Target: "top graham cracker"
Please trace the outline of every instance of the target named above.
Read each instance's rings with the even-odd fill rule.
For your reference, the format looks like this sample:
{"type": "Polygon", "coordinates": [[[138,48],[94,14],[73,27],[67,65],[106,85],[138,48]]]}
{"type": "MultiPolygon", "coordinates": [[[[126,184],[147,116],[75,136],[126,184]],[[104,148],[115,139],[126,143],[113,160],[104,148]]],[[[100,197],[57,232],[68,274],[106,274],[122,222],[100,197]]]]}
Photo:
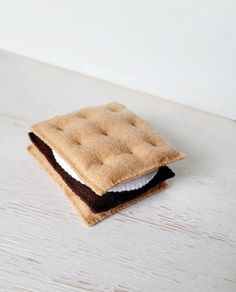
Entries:
{"type": "Polygon", "coordinates": [[[159,136],[159,134],[147,123],[141,118],[134,113],[130,111],[123,105],[119,103],[114,102],[106,105],[82,109],[66,115],[56,117],[50,120],[39,123],[32,126],[32,131],[48,145],[51,149],[56,151],[72,168],[85,184],[93,190],[98,195],[102,195],[115,185],[142,175],[159,167],[180,159],[184,158],[186,155],[175,150],[159,136]]]}

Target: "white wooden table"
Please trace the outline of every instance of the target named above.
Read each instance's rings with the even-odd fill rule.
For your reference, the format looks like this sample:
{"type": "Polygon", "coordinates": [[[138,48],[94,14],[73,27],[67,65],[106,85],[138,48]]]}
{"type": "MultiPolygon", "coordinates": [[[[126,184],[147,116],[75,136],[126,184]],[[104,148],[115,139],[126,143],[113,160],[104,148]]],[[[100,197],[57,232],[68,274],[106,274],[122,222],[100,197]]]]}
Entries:
{"type": "Polygon", "coordinates": [[[150,96],[60,69],[2,52],[0,56],[0,222],[0,292],[25,292],[112,291],[116,292],[189,291],[236,291],[236,126],[234,122],[184,107],[150,96]],[[124,103],[147,120],[174,146],[188,154],[188,158],[172,165],[176,175],[168,189],[120,212],[92,228],[85,227],[71,204],[62,191],[31,157],[25,149],[29,142],[27,136],[28,128],[32,123],[77,109],[81,107],[104,103],[116,100],[124,103]]]}

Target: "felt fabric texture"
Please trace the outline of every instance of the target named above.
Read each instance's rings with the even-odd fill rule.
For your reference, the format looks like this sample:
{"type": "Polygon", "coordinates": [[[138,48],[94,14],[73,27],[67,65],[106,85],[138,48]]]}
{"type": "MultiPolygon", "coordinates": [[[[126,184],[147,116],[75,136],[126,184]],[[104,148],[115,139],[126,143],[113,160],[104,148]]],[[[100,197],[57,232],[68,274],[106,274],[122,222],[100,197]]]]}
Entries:
{"type": "Polygon", "coordinates": [[[67,195],[71,200],[74,205],[80,214],[84,222],[88,226],[92,226],[104,219],[124,208],[125,208],[137,202],[154,193],[164,190],[167,186],[167,182],[162,182],[159,184],[154,186],[148,190],[140,196],[113,208],[107,211],[100,213],[93,213],[87,205],[72,191],[58,173],[54,169],[45,157],[38,149],[35,145],[30,145],[27,149],[36,159],[47,171],[54,179],[64,190],[67,195]]]}
{"type": "MultiPolygon", "coordinates": [[[[159,168],[156,169],[143,175],[120,183],[114,186],[107,191],[110,192],[117,192],[128,191],[138,189],[145,185],[152,180],[155,175],[156,175],[159,168]]],[[[74,171],[67,162],[63,160],[55,150],[52,150],[52,151],[54,158],[59,165],[71,176],[76,180],[84,184],[84,183],[81,179],[74,171]]],[[[101,197],[105,196],[103,195],[104,196],[99,196],[101,197]]]]}
{"type": "Polygon", "coordinates": [[[61,177],[67,185],[74,193],[74,194],[79,196],[81,200],[85,202],[93,213],[100,213],[111,209],[119,205],[137,197],[141,195],[156,185],[172,177],[174,177],[174,173],[166,166],[160,167],[157,173],[151,181],[144,186],[138,189],[130,191],[114,192],[108,192],[102,196],[97,195],[87,186],[78,181],[72,177],[58,164],[53,155],[52,151],[49,146],[45,144],[42,140],[33,133],[29,133],[29,137],[33,143],[45,157],[54,169],[61,177]]]}
{"type": "Polygon", "coordinates": [[[164,141],[157,132],[153,129],[141,118],[134,113],[128,110],[124,105],[117,103],[111,103],[104,106],[100,106],[83,109],[69,114],[53,118],[53,119],[32,125],[32,132],[42,139],[49,147],[57,152],[73,169],[82,180],[98,195],[103,195],[108,189],[121,182],[143,175],[148,172],[177,160],[184,158],[185,154],[177,151],[164,141]]]}

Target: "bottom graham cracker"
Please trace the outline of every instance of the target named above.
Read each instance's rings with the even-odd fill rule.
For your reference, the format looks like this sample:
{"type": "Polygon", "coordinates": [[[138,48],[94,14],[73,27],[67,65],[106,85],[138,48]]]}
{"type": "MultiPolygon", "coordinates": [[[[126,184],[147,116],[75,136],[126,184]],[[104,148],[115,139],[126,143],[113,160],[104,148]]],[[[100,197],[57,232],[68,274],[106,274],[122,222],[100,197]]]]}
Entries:
{"type": "Polygon", "coordinates": [[[84,222],[87,226],[92,226],[96,224],[106,218],[122,209],[127,207],[143,199],[148,196],[161,191],[167,188],[168,185],[165,181],[151,188],[147,191],[138,197],[122,204],[116,207],[104,212],[94,214],[87,205],[76,195],[73,192],[66,184],[59,174],[57,173],[45,157],[38,149],[35,145],[30,145],[27,149],[30,154],[39,162],[54,179],[64,190],[66,194],[70,199],[78,211],[82,218],[84,222]]]}

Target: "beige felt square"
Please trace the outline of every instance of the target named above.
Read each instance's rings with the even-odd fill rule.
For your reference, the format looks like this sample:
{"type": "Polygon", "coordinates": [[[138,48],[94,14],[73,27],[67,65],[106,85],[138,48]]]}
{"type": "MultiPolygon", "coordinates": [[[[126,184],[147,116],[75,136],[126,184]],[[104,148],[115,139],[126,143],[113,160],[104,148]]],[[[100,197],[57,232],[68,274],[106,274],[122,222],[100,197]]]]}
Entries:
{"type": "Polygon", "coordinates": [[[184,154],[175,150],[166,142],[159,135],[148,123],[134,113],[128,110],[124,105],[117,103],[111,103],[104,106],[100,106],[83,109],[63,116],[56,117],[50,120],[36,124],[32,127],[32,131],[48,145],[52,149],[56,151],[73,169],[84,182],[88,186],[98,195],[106,193],[110,188],[117,184],[144,174],[159,167],[180,159],[184,158],[184,154]]]}
{"type": "Polygon", "coordinates": [[[54,179],[64,190],[66,194],[71,200],[74,205],[79,212],[84,222],[87,226],[92,226],[122,209],[131,205],[137,202],[154,193],[159,192],[163,190],[167,187],[167,183],[163,182],[154,187],[150,189],[140,196],[134,199],[124,203],[120,205],[105,212],[94,214],[84,202],[69,188],[61,177],[54,169],[42,153],[38,149],[36,146],[32,145],[28,147],[28,150],[36,159],[47,171],[54,179]]]}

